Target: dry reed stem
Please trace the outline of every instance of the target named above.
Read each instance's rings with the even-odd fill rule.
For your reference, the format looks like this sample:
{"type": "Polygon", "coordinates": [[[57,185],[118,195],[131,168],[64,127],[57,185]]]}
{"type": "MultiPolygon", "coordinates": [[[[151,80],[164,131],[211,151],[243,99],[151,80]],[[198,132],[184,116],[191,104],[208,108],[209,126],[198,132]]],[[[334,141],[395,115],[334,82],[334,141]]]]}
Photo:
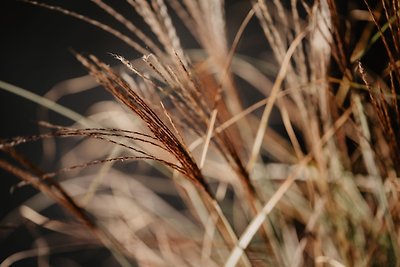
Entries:
{"type": "Polygon", "coordinates": [[[77,203],[70,197],[56,181],[50,180],[46,183],[40,177],[36,177],[21,169],[12,165],[4,160],[0,159],[0,168],[18,177],[22,180],[31,185],[52,199],[57,203],[62,206],[68,211],[90,230],[105,246],[109,248],[121,265],[125,267],[131,266],[125,255],[127,255],[123,246],[103,229],[99,228],[83,209],[81,209],[77,203]]]}
{"type": "MultiPolygon", "coordinates": [[[[116,97],[140,117],[147,125],[153,134],[178,161],[182,167],[173,167],[196,186],[199,191],[202,198],[211,214],[217,214],[218,219],[215,223],[229,248],[233,248],[236,243],[236,237],[230,225],[225,218],[217,203],[213,198],[208,188],[208,186],[200,170],[189,153],[164,123],[160,119],[156,113],[123,81],[109,68],[92,55],[89,60],[78,54],[77,57],[88,69],[95,78],[101,83],[116,97]]],[[[249,266],[247,258],[242,258],[244,266],[249,266]]]]}
{"type": "MultiPolygon", "coordinates": [[[[244,232],[239,239],[239,242],[235,248],[231,253],[224,266],[228,267],[232,267],[236,266],[237,262],[255,234],[263,223],[268,215],[291,186],[294,183],[295,179],[294,179],[302,170],[312,159],[312,153],[308,153],[305,157],[301,159],[294,171],[293,170],[283,183],[264,206],[260,212],[249,224],[244,232]]],[[[335,134],[336,130],[343,126],[344,123],[348,120],[350,115],[353,109],[349,108],[343,114],[334,124],[322,137],[318,142],[318,146],[322,146],[335,134]]]]}
{"type": "Polygon", "coordinates": [[[271,113],[273,105],[277,99],[279,92],[281,88],[281,85],[284,80],[290,64],[290,60],[297,47],[306,35],[308,31],[304,31],[294,39],[286,53],[283,60],[278,74],[274,84],[272,88],[268,103],[266,104],[257,132],[249,160],[246,167],[247,171],[251,173],[258,156],[261,146],[263,137],[268,124],[269,117],[271,113]]]}

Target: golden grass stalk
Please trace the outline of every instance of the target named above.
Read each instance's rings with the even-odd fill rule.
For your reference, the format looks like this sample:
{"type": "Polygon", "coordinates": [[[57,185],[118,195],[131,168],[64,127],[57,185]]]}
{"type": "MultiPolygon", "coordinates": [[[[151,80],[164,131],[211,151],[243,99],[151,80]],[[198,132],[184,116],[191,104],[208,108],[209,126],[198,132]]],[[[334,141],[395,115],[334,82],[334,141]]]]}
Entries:
{"type": "MultiPolygon", "coordinates": [[[[8,159],[0,159],[0,167],[23,180],[18,186],[31,185],[65,209],[97,238],[97,243],[109,249],[121,265],[160,266],[399,266],[400,228],[399,184],[400,166],[399,58],[400,6],[396,1],[381,1],[375,6],[368,0],[344,17],[337,2],[330,0],[312,1],[292,0],[288,2],[255,0],[249,3],[231,43],[227,37],[229,12],[224,1],[168,0],[127,0],[127,6],[149,26],[150,33],[144,32],[114,7],[101,0],[92,0],[95,6],[106,12],[127,30],[126,34],[101,22],[64,8],[33,1],[28,2],[77,18],[102,29],[128,44],[144,57],[131,61],[120,55],[111,54],[121,66],[113,69],[94,55],[74,54],[94,79],[123,105],[118,107],[112,100],[96,104],[93,113],[86,118],[53,102],[2,82],[1,87],[37,102],[78,122],[68,127],[39,122],[46,132],[37,135],[16,137],[1,141],[0,150],[8,159]],[[58,170],[42,171],[17,151],[17,145],[54,138],[80,141],[64,155],[58,170]],[[268,57],[253,58],[240,55],[237,50],[247,42],[248,26],[256,22],[260,25],[257,35],[263,39],[268,57]],[[195,50],[184,49],[179,31],[173,26],[178,22],[187,27],[201,49],[195,50]],[[384,67],[376,70],[367,59],[373,53],[381,53],[384,67]],[[351,31],[356,27],[364,27],[361,36],[351,31]],[[128,175],[124,167],[135,166],[135,172],[128,175]],[[360,26],[359,21],[367,19],[366,25],[360,26]]],[[[63,234],[78,222],[51,220],[48,226],[38,204],[30,199],[23,208],[22,216],[39,226],[63,234]]],[[[10,256],[4,264],[32,256],[32,251],[10,256]]],[[[43,261],[49,249],[41,245],[37,256],[43,261]]]]}

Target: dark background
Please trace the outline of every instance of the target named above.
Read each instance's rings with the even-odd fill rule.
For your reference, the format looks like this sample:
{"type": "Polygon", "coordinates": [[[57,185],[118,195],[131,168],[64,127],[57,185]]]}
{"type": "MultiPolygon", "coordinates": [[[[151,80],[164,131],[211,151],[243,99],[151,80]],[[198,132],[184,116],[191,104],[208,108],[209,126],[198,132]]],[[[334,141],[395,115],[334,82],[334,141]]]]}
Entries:
{"type": "MultiPolygon", "coordinates": [[[[0,5],[0,80],[16,85],[40,95],[44,94],[56,84],[67,79],[88,74],[81,64],[73,56],[71,49],[81,52],[93,53],[110,63],[114,63],[108,52],[120,53],[129,58],[134,58],[139,56],[136,52],[122,42],[94,27],[77,19],[49,10],[23,2],[8,0],[1,0],[0,5]]],[[[0,138],[7,138],[38,133],[37,119],[38,105],[20,97],[0,89],[0,138]]],[[[15,184],[18,180],[0,170],[1,181],[0,194],[3,198],[0,207],[0,218],[25,198],[31,191],[27,187],[10,194],[10,187],[15,184]]],[[[84,14],[101,19],[106,22],[113,23],[112,19],[88,1],[54,1],[50,4],[60,5],[84,14]]],[[[65,97],[59,102],[79,112],[85,111],[85,107],[95,102],[95,99],[80,98],[79,104],[73,97],[65,97]]],[[[41,148],[39,144],[23,147],[24,153],[36,163],[40,163],[40,154],[41,148]]],[[[68,123],[67,119],[55,116],[53,122],[68,123]]],[[[99,90],[99,97],[104,97],[105,93],[99,90]]]]}
{"type": "MultiPolygon", "coordinates": [[[[140,56],[129,47],[112,36],[86,23],[59,13],[26,3],[12,0],[0,0],[0,80],[10,83],[41,95],[44,94],[56,84],[67,79],[88,74],[81,65],[74,57],[70,49],[81,52],[93,53],[110,63],[114,63],[108,52],[120,53],[130,59],[140,56]]],[[[36,122],[38,118],[38,105],[20,97],[0,89],[0,139],[34,134],[39,132],[36,122]]],[[[11,187],[20,181],[0,169],[0,220],[12,210],[16,209],[27,198],[37,193],[34,189],[27,186],[10,191],[11,187]]],[[[12,234],[5,237],[2,233],[9,232],[9,225],[0,225],[0,236],[0,262],[13,253],[32,248],[31,232],[28,225],[11,230],[12,234]]],[[[107,261],[110,257],[107,251],[100,249],[85,249],[85,256],[77,252],[68,254],[67,258],[76,260],[84,266],[90,266],[94,263],[98,266],[112,266],[116,263],[107,261]]],[[[100,19],[107,23],[114,23],[110,17],[88,1],[76,1],[52,1],[51,4],[60,5],[83,14],[100,19]]],[[[82,112],[98,99],[81,97],[79,103],[73,96],[61,98],[60,103],[77,111],[82,112]]],[[[23,146],[18,150],[23,152],[29,159],[38,164],[42,163],[40,142],[23,146]]],[[[50,120],[54,123],[69,124],[69,120],[53,114],[50,120]]],[[[36,266],[37,260],[22,261],[14,266],[36,266]]],[[[64,262],[51,262],[57,266],[73,266],[71,261],[69,264],[64,256],[64,262]]],[[[108,97],[103,91],[99,90],[97,98],[108,97]]]]}
{"type": "MultiPolygon", "coordinates": [[[[142,56],[121,41],[89,24],[63,14],[26,3],[12,0],[0,0],[0,80],[10,83],[41,95],[43,95],[58,83],[67,79],[84,75],[88,73],[73,56],[71,49],[79,52],[95,54],[108,63],[115,64],[108,52],[118,53],[128,58],[134,58],[142,56]]],[[[37,104],[0,89],[0,139],[39,133],[37,124],[39,108],[37,104]]],[[[17,208],[25,200],[38,192],[27,185],[12,192],[9,190],[20,181],[0,169],[0,220],[11,211],[17,208]]],[[[11,229],[11,235],[2,235],[6,232],[10,233],[9,227],[15,225],[1,225],[0,232],[0,262],[13,253],[32,248],[32,227],[26,224],[15,229],[11,229]]],[[[95,248],[85,248],[85,254],[78,251],[58,255],[51,263],[55,266],[74,266],[73,261],[78,262],[83,266],[117,266],[107,250],[95,248]]],[[[115,21],[104,12],[88,1],[74,0],[76,1],[48,1],[53,5],[59,5],[94,18],[111,25],[116,25],[115,21]]],[[[60,99],[59,103],[79,112],[84,112],[88,106],[103,98],[109,98],[108,94],[99,89],[87,97],[83,94],[77,98],[76,96],[67,96],[60,99]]],[[[22,152],[33,162],[43,166],[40,143],[25,145],[18,148],[22,152]]],[[[53,113],[50,118],[51,122],[67,125],[72,122],[53,113]]],[[[37,266],[37,260],[33,258],[18,263],[12,266],[37,266]]],[[[113,7],[128,11],[127,7],[121,4],[125,1],[113,1],[113,7]]],[[[127,12],[131,19],[135,20],[131,12],[127,12]]],[[[1,159],[6,155],[0,154],[1,159]]]]}

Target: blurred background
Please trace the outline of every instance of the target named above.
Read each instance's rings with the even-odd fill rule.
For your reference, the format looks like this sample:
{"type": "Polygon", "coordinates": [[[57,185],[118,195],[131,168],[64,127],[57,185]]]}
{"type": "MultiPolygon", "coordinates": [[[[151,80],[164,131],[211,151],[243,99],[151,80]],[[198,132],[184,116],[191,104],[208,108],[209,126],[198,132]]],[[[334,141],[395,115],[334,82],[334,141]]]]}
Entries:
{"type": "MultiPolygon", "coordinates": [[[[87,71],[82,66],[74,57],[72,50],[82,53],[92,53],[111,65],[118,64],[108,53],[120,54],[129,59],[134,59],[142,56],[120,40],[87,23],[60,13],[20,1],[8,0],[1,0],[0,5],[0,80],[20,87],[42,96],[59,83],[69,79],[87,75],[87,71]]],[[[7,138],[38,133],[37,125],[39,108],[37,104],[0,89],[0,138],[7,138]]],[[[111,17],[92,3],[78,0],[60,1],[47,2],[53,5],[59,5],[73,11],[95,18],[104,23],[115,27],[124,32],[124,28],[111,17]]],[[[90,105],[104,98],[109,99],[108,93],[101,89],[94,92],[66,95],[58,102],[80,113],[84,113],[90,105]]],[[[1,171],[2,178],[1,196],[5,196],[12,205],[0,205],[0,218],[4,216],[13,206],[18,204],[27,195],[28,188],[21,188],[10,194],[9,189],[18,181],[1,171]]],[[[227,20],[228,34],[231,39],[249,8],[249,4],[245,1],[227,1],[227,20]]],[[[257,30],[252,27],[259,27],[256,21],[252,21],[244,37],[247,41],[239,46],[239,50],[250,51],[255,54],[263,52],[254,47],[265,47],[265,41],[254,35],[257,30]]],[[[125,15],[146,32],[146,26],[124,1],[111,1],[112,6],[125,15]]],[[[180,24],[176,24],[178,32],[185,48],[192,48],[196,45],[188,32],[180,24]]],[[[41,159],[37,156],[41,148],[39,143],[30,145],[23,149],[27,157],[39,164],[41,159]]],[[[50,112],[50,122],[68,125],[71,121],[54,113],[50,112]]]]}
{"type": "MultiPolygon", "coordinates": [[[[87,75],[87,72],[75,58],[71,50],[86,53],[92,53],[111,65],[116,65],[116,61],[107,53],[111,52],[122,55],[127,58],[132,59],[142,57],[121,41],[97,28],[79,20],[60,13],[19,1],[9,0],[1,0],[0,5],[0,80],[17,86],[40,95],[44,95],[56,85],[65,80],[81,76],[87,75]]],[[[38,116],[41,108],[35,103],[0,89],[0,138],[4,139],[19,136],[25,136],[39,133],[38,116]]],[[[0,211],[0,219],[14,211],[26,200],[38,192],[28,186],[15,188],[19,180],[0,169],[0,194],[1,198],[0,211]]],[[[13,253],[32,248],[32,230],[27,225],[23,226],[9,224],[0,226],[0,262],[13,253]]],[[[52,1],[47,3],[62,6],[66,8],[99,20],[110,25],[115,25],[122,31],[121,26],[108,15],[89,1],[73,0],[69,1],[52,1]]],[[[98,89],[75,95],[73,94],[62,97],[58,102],[63,105],[83,114],[91,104],[110,97],[104,90],[98,89]]],[[[57,159],[42,159],[42,147],[39,141],[29,144],[19,146],[17,150],[23,152],[26,157],[43,168],[49,170],[57,166],[57,159]]],[[[82,266],[112,266],[116,263],[104,260],[110,258],[107,251],[97,249],[82,255],[77,252],[68,254],[68,258],[78,259],[82,266]]],[[[246,15],[249,5],[244,1],[227,1],[227,7],[230,13],[228,27],[234,29],[238,28],[242,17],[246,15]]],[[[123,13],[140,27],[145,27],[142,21],[138,19],[124,1],[112,1],[112,6],[123,13]]],[[[56,124],[69,125],[71,121],[50,111],[49,121],[56,124]]],[[[185,47],[193,47],[193,41],[188,33],[177,25],[185,47]]],[[[38,262],[33,259],[12,266],[35,266],[38,262]]],[[[72,262],[66,259],[55,264],[57,266],[73,266],[72,262]]]]}
{"type": "MultiPolygon", "coordinates": [[[[9,0],[1,0],[0,5],[0,80],[26,89],[39,95],[43,95],[58,83],[64,80],[88,74],[85,69],[76,60],[70,50],[85,51],[100,55],[106,60],[111,58],[104,55],[108,52],[120,53],[132,57],[138,57],[128,46],[94,27],[76,19],[39,7],[19,1],[9,0]]],[[[16,136],[24,136],[39,133],[37,124],[39,105],[0,89],[0,138],[8,138],[16,136]]],[[[0,211],[0,218],[4,218],[8,213],[14,210],[25,200],[37,193],[34,189],[27,186],[12,190],[19,180],[0,169],[0,194],[1,198],[0,211]]],[[[15,225],[2,225],[0,231],[0,254],[0,262],[13,253],[32,248],[31,232],[25,226],[12,229],[15,225]]],[[[79,98],[79,102],[73,95],[61,98],[60,103],[83,113],[89,105],[97,100],[109,97],[104,91],[99,90],[88,99],[83,94],[79,98]]],[[[112,20],[87,1],[52,1],[52,4],[60,4],[72,10],[101,18],[110,23],[112,20]]],[[[19,148],[27,157],[35,163],[47,167],[52,166],[56,161],[43,163],[41,145],[37,142],[19,148]]],[[[79,256],[79,261],[84,264],[93,264],[93,258],[102,263],[108,256],[108,252],[100,250],[88,250],[89,252],[79,256]]],[[[50,117],[51,122],[67,125],[72,122],[51,112],[50,117]]],[[[35,266],[37,261],[22,261],[19,266],[35,266]]],[[[64,263],[59,262],[60,266],[74,266],[71,262],[64,263]]],[[[75,253],[77,258],[79,253],[75,253]]]]}
{"type": "MultiPolygon", "coordinates": [[[[134,59],[142,56],[123,42],[95,27],[79,20],[62,14],[23,2],[11,0],[0,0],[0,80],[20,87],[43,96],[56,85],[65,80],[87,75],[87,72],[75,58],[72,51],[94,54],[112,66],[117,62],[107,53],[119,54],[129,59],[134,59]]],[[[40,109],[37,104],[0,89],[0,139],[36,134],[40,131],[37,122],[40,109]]],[[[12,190],[19,180],[0,169],[0,195],[2,199],[0,206],[0,220],[37,192],[28,186],[19,187],[12,190]]],[[[30,227],[19,227],[15,232],[12,225],[0,225],[0,262],[13,253],[32,247],[30,227]],[[4,237],[2,232],[13,233],[4,237]]],[[[82,114],[95,102],[111,98],[105,90],[97,89],[88,92],[66,95],[57,102],[82,114]]],[[[75,0],[63,1],[47,1],[96,19],[106,24],[113,25],[121,31],[125,31],[116,21],[89,1],[75,0]]],[[[258,56],[265,52],[266,41],[258,35],[260,29],[257,22],[253,19],[243,38],[247,41],[240,44],[238,51],[263,60],[269,54],[263,54],[264,58],[258,56]]],[[[227,25],[228,39],[232,39],[242,20],[250,8],[247,0],[226,0],[227,25]]],[[[107,251],[97,249],[79,256],[79,251],[68,255],[68,259],[76,257],[83,266],[115,266],[107,251]]],[[[24,145],[19,148],[33,162],[49,171],[57,165],[57,157],[43,160],[41,143],[38,142],[24,145]]],[[[138,19],[124,1],[107,1],[114,7],[146,32],[146,27],[142,21],[138,19]]],[[[180,24],[175,24],[184,47],[195,49],[196,45],[188,32],[180,24]]],[[[50,112],[49,121],[54,124],[69,125],[72,121],[50,112]]],[[[361,1],[337,1],[340,10],[347,10],[349,5],[360,6],[361,1]]],[[[54,266],[75,266],[66,260],[58,263],[54,266]]],[[[376,54],[367,59],[373,67],[374,59],[380,56],[376,54]]],[[[37,262],[33,260],[28,265],[34,267],[37,262]]],[[[19,266],[27,266],[27,261],[23,261],[19,266]]],[[[346,17],[345,11],[342,18],[346,17]]]]}

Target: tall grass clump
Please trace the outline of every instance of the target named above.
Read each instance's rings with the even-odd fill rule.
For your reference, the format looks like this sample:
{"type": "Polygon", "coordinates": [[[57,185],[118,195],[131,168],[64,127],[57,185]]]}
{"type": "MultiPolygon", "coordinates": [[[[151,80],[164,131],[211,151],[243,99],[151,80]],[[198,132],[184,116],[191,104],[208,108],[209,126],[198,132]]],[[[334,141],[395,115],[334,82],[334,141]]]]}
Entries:
{"type": "MultiPolygon", "coordinates": [[[[1,266],[8,266],[28,258],[37,258],[38,265],[48,266],[57,253],[76,250],[84,252],[91,247],[106,248],[116,264],[123,266],[400,266],[400,176],[400,115],[398,102],[400,79],[400,4],[396,1],[351,1],[345,10],[334,0],[246,1],[242,4],[247,10],[234,32],[228,32],[224,0],[126,0],[127,9],[140,16],[147,27],[145,31],[104,0],[92,0],[93,7],[107,13],[124,27],[123,31],[74,11],[40,2],[26,1],[31,4],[57,11],[91,24],[113,35],[142,55],[140,59],[132,60],[129,55],[110,54],[115,60],[115,67],[108,66],[98,55],[72,52],[92,78],[84,77],[74,84],[78,91],[94,85],[93,79],[113,96],[120,105],[111,100],[94,104],[91,113],[84,116],[51,102],[57,100],[24,94],[32,99],[74,120],[75,124],[63,126],[41,121],[44,132],[31,136],[20,136],[1,141],[0,168],[21,179],[19,186],[31,186],[41,192],[2,221],[27,222],[40,233],[31,250],[17,252],[4,260],[1,266]],[[71,140],[69,149],[62,153],[58,170],[44,170],[32,164],[17,150],[19,145],[43,140],[44,151],[52,151],[61,138],[71,140]],[[182,25],[196,43],[196,49],[185,48],[182,44],[182,25]],[[259,52],[237,49],[251,45],[252,40],[263,44],[259,52]],[[61,207],[64,215],[52,217],[45,209],[52,206],[61,207]]],[[[63,85],[54,87],[52,95],[61,95],[64,89],[63,85]]],[[[2,83],[2,87],[17,92],[15,87],[2,83]]]]}

